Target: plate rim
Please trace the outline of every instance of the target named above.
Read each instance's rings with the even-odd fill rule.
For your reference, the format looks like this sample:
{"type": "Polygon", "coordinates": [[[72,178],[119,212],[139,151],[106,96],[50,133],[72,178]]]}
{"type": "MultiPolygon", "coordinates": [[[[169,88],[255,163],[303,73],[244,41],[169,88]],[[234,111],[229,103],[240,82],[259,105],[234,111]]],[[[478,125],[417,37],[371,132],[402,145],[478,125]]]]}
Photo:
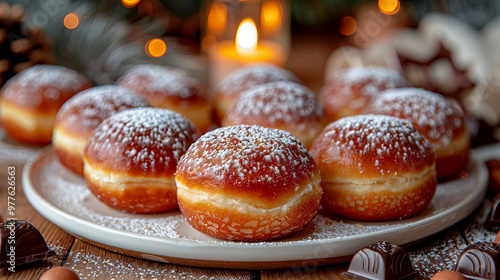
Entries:
{"type": "Polygon", "coordinates": [[[399,245],[405,245],[440,232],[464,218],[475,210],[481,203],[487,190],[487,173],[486,166],[480,162],[474,150],[471,151],[471,162],[477,165],[478,175],[478,185],[465,200],[441,212],[413,223],[361,234],[330,239],[321,239],[305,241],[263,242],[230,242],[225,240],[217,241],[175,239],[164,237],[146,236],[97,224],[69,213],[51,203],[40,193],[32,181],[33,167],[40,160],[54,152],[52,146],[44,148],[27,162],[22,172],[22,187],[28,201],[39,213],[51,222],[66,231],[104,245],[142,253],[183,259],[221,261],[260,262],[264,261],[275,262],[308,260],[341,257],[352,255],[362,247],[380,240],[380,235],[392,234],[386,241],[393,242],[399,245]],[[406,242],[396,242],[409,231],[418,231],[418,228],[424,227],[437,222],[435,229],[427,229],[425,235],[420,234],[416,237],[406,238],[406,242]],[[360,245],[355,251],[337,247],[340,241],[346,244],[355,243],[360,245]],[[212,253],[210,249],[219,249],[219,254],[212,253]],[[143,242],[125,242],[130,239],[143,242]],[[240,253],[243,248],[246,254],[240,253]],[[360,244],[359,240],[367,241],[360,244]],[[168,247],[158,246],[160,244],[168,247]]]}

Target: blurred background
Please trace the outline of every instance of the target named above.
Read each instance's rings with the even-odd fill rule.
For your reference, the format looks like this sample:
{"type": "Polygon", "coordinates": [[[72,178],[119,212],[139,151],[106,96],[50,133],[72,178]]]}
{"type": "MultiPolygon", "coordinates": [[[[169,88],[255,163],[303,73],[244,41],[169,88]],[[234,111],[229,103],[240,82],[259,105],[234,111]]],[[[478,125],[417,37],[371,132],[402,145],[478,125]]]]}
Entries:
{"type": "MultiPolygon", "coordinates": [[[[97,84],[111,83],[131,65],[150,62],[171,65],[184,68],[198,76],[203,76],[203,67],[199,57],[200,35],[200,9],[209,4],[209,0],[109,0],[105,1],[89,0],[85,1],[67,0],[3,0],[0,26],[2,34],[7,34],[7,40],[2,40],[2,58],[23,59],[9,52],[9,43],[16,39],[32,36],[30,29],[42,29],[49,40],[51,50],[54,55],[54,63],[68,66],[84,72],[97,84]],[[167,46],[165,55],[146,53],[145,44],[153,38],[161,38],[167,46]],[[13,19],[21,13],[17,6],[21,6],[25,15],[20,25],[16,26],[13,19]],[[17,7],[9,10],[4,4],[17,7]]],[[[291,24],[293,53],[302,52],[302,42],[308,42],[308,45],[316,45],[316,53],[309,53],[303,56],[312,56],[333,51],[341,43],[351,44],[360,47],[402,26],[415,27],[424,15],[430,12],[440,12],[453,15],[479,30],[496,17],[500,8],[500,1],[459,0],[425,1],[313,0],[290,0],[291,24]],[[384,25],[383,28],[374,26],[372,20],[384,25]]],[[[292,66],[297,57],[290,55],[292,66]]],[[[11,61],[10,66],[14,68],[18,61],[11,61]]],[[[7,76],[13,73],[5,70],[7,76]]]]}
{"type": "MultiPolygon", "coordinates": [[[[458,0],[417,1],[393,0],[288,0],[286,5],[290,14],[291,47],[285,67],[291,70],[310,88],[317,93],[330,73],[343,68],[374,64],[396,68],[404,72],[415,84],[457,99],[479,122],[474,123],[477,136],[480,130],[488,129],[483,139],[476,143],[487,143],[499,138],[494,130],[498,126],[500,113],[500,71],[496,71],[496,51],[500,46],[499,35],[500,25],[496,19],[500,11],[500,1],[458,0]],[[416,46],[429,45],[429,40],[440,49],[431,48],[423,59],[416,46]],[[437,13],[446,17],[437,18],[428,16],[437,13]]],[[[0,85],[17,73],[35,64],[44,63],[63,65],[82,72],[97,85],[114,83],[122,74],[136,64],[150,63],[182,68],[202,80],[206,79],[206,60],[201,49],[203,11],[212,3],[207,0],[134,0],[83,1],[69,0],[0,0],[0,85]]]]}

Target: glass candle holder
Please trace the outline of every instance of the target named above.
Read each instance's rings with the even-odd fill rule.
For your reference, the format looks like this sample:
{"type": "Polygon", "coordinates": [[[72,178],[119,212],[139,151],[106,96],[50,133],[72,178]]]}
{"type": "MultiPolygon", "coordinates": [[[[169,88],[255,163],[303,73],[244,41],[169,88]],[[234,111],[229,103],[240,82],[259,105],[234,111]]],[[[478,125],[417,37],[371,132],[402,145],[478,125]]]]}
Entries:
{"type": "Polygon", "coordinates": [[[290,14],[286,0],[214,0],[207,2],[201,14],[202,30],[201,48],[207,59],[207,76],[209,85],[212,89],[230,73],[246,64],[260,62],[272,63],[278,66],[284,66],[290,51],[290,14]]]}

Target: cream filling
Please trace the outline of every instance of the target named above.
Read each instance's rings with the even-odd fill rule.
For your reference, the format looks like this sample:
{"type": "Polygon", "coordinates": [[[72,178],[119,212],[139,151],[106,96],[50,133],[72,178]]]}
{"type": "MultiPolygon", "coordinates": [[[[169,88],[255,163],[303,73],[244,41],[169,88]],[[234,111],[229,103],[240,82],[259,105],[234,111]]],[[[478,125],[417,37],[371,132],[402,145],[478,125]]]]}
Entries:
{"type": "Polygon", "coordinates": [[[133,176],[126,174],[115,173],[97,168],[90,167],[84,157],[84,171],[85,179],[94,184],[99,186],[103,186],[108,189],[112,189],[116,191],[124,191],[131,188],[144,187],[148,187],[161,188],[175,190],[176,186],[175,182],[172,178],[158,177],[133,176]]]}
{"type": "Polygon", "coordinates": [[[75,152],[81,156],[82,157],[83,157],[84,149],[88,141],[88,139],[83,139],[79,137],[75,137],[63,132],[59,129],[55,128],[53,132],[53,134],[52,141],[54,146],[59,147],[65,150],[75,152]]]}
{"type": "Polygon", "coordinates": [[[49,116],[42,114],[37,114],[29,110],[22,109],[14,105],[6,105],[3,101],[0,104],[0,118],[3,120],[8,120],[18,124],[23,127],[27,131],[51,131],[53,127],[55,120],[55,116],[49,116]]]}
{"type": "Polygon", "coordinates": [[[267,208],[262,205],[255,205],[255,203],[250,203],[250,201],[255,202],[255,200],[249,199],[244,199],[237,197],[233,197],[226,194],[215,194],[200,190],[194,191],[177,180],[176,179],[178,201],[182,200],[194,205],[199,204],[211,204],[218,208],[245,214],[251,214],[255,216],[284,216],[294,207],[298,205],[308,198],[321,191],[321,188],[318,182],[309,183],[300,190],[288,201],[284,204],[273,208],[267,208]]]}
{"type": "Polygon", "coordinates": [[[436,168],[429,168],[422,173],[410,175],[403,178],[399,177],[390,177],[386,179],[372,180],[365,180],[345,179],[335,178],[334,180],[322,183],[325,190],[335,190],[335,189],[351,191],[357,193],[394,192],[403,192],[415,188],[415,186],[423,185],[427,181],[436,176],[436,168]]]}

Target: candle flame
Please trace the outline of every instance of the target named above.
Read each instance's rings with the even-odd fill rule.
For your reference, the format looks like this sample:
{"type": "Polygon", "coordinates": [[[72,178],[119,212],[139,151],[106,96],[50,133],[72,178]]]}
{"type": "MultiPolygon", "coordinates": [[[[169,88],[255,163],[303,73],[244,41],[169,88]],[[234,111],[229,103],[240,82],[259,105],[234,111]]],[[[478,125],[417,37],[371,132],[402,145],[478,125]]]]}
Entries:
{"type": "Polygon", "coordinates": [[[160,39],[156,38],[148,41],[145,46],[145,50],[148,55],[152,57],[160,57],[164,55],[166,51],[167,47],[164,41],[160,39]]]}
{"type": "Polygon", "coordinates": [[[400,8],[400,4],[399,0],[379,0],[378,3],[378,7],[381,12],[387,15],[392,15],[396,14],[399,10],[400,8]]]}
{"type": "Polygon", "coordinates": [[[258,39],[258,34],[256,26],[253,20],[248,18],[244,18],[240,24],[237,30],[236,37],[236,48],[237,52],[241,55],[248,55],[256,51],[258,39]]]}
{"type": "Polygon", "coordinates": [[[281,27],[282,21],[282,12],[281,5],[278,3],[274,1],[268,1],[263,3],[261,13],[261,21],[262,29],[271,31],[276,30],[281,27]]]}
{"type": "Polygon", "coordinates": [[[79,17],[77,14],[73,13],[70,13],[66,15],[63,21],[65,27],[69,29],[73,29],[77,27],[79,24],[79,17]]]}

